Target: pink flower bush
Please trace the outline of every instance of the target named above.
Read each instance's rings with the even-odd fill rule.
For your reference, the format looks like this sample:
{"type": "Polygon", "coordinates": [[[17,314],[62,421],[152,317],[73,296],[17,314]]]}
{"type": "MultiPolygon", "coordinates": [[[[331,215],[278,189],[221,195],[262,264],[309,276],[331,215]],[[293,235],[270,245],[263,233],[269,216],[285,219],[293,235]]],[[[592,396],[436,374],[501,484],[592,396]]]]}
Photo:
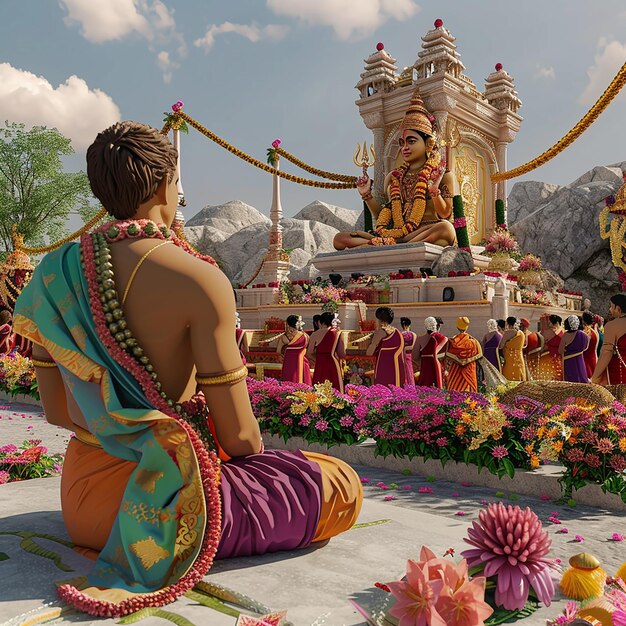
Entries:
{"type": "Polygon", "coordinates": [[[506,229],[496,228],[486,241],[485,252],[489,254],[494,254],[498,252],[503,252],[512,253],[518,251],[518,245],[516,241],[513,237],[506,229]]]}
{"type": "Polygon", "coordinates": [[[505,506],[499,501],[480,511],[478,521],[472,522],[472,527],[468,529],[468,537],[463,540],[474,547],[461,553],[467,560],[470,567],[483,567],[483,574],[487,577],[496,576],[495,602],[509,611],[523,609],[528,597],[531,586],[540,601],[549,607],[554,593],[554,583],[549,572],[554,562],[547,558],[551,542],[538,517],[529,507],[524,510],[517,506],[505,506]]]}

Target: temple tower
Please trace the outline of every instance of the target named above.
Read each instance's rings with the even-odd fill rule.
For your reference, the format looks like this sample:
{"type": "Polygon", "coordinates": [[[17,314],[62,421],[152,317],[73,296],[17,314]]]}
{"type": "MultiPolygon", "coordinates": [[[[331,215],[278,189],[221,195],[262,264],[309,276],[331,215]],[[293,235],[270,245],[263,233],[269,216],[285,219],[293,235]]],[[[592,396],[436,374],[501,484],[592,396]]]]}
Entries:
{"type": "MultiPolygon", "coordinates": [[[[263,261],[262,269],[260,270],[257,282],[266,284],[273,283],[280,283],[288,277],[290,264],[288,258],[283,249],[283,228],[280,223],[283,216],[283,212],[280,197],[280,178],[274,174],[273,179],[273,197],[270,211],[271,227],[269,235],[269,243],[268,250],[263,261]]],[[[279,170],[279,157],[276,155],[275,170],[279,170]]]]}
{"type": "Polygon", "coordinates": [[[379,43],[376,52],[366,60],[365,70],[356,86],[360,97],[356,102],[366,127],[372,131],[377,157],[374,174],[374,194],[379,197],[384,195],[383,184],[384,176],[400,162],[398,143],[401,122],[413,91],[417,86],[427,108],[435,117],[443,150],[456,176],[459,192],[463,197],[471,243],[478,243],[495,225],[495,199],[506,199],[506,181],[495,186],[489,177],[494,173],[506,170],[506,150],[519,130],[522,119],[517,112],[521,105],[511,76],[499,64],[486,80],[484,93],[480,93],[471,79],[463,73],[465,69],[457,49],[454,38],[438,18],[434,28],[422,36],[422,47],[415,62],[398,74],[394,59],[379,43]]]}

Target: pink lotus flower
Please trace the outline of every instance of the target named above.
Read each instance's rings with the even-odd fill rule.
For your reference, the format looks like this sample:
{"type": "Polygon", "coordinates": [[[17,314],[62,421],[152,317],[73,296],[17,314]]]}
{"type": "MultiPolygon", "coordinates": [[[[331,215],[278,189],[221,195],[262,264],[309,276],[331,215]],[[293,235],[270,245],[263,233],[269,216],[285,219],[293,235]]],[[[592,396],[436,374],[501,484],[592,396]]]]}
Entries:
{"type": "Polygon", "coordinates": [[[446,626],[446,622],[437,611],[434,605],[444,585],[443,580],[429,581],[429,568],[427,564],[420,565],[417,561],[408,560],[407,565],[406,581],[389,582],[388,586],[396,601],[395,605],[389,610],[390,614],[399,619],[399,626],[446,626]]]}
{"type": "Polygon", "coordinates": [[[484,601],[484,595],[486,580],[483,576],[469,581],[467,561],[463,560],[457,565],[444,558],[439,558],[427,547],[423,546],[420,553],[420,561],[407,561],[407,575],[403,581],[390,583],[387,586],[396,599],[396,604],[389,610],[392,616],[399,618],[399,626],[439,626],[445,624],[449,626],[478,626],[494,611],[484,601]]]}
{"type": "Polygon", "coordinates": [[[279,148],[280,144],[282,143],[280,139],[276,139],[271,143],[272,147],[276,149],[279,148]]]}
{"type": "Polygon", "coordinates": [[[554,562],[546,558],[552,543],[536,514],[528,507],[523,510],[516,506],[505,506],[499,502],[490,505],[479,512],[479,520],[473,522],[464,541],[475,547],[462,553],[467,559],[470,567],[484,565],[483,574],[487,577],[496,576],[496,586],[495,599],[497,605],[509,610],[522,609],[526,603],[530,587],[532,587],[540,601],[549,607],[554,593],[554,583],[548,570],[554,562]]]}
{"type": "Polygon", "coordinates": [[[451,594],[442,594],[437,604],[437,610],[448,626],[476,626],[482,623],[493,613],[493,609],[484,601],[486,579],[482,577],[471,580],[467,580],[451,594]]]}

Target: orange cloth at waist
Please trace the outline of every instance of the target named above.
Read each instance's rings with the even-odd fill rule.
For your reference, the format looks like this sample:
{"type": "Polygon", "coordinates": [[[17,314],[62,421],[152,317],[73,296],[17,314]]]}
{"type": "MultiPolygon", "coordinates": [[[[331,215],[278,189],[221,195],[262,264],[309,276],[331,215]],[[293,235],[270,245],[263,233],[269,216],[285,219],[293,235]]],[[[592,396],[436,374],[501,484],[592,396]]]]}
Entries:
{"type": "MultiPolygon", "coordinates": [[[[69,536],[77,546],[76,550],[85,556],[95,559],[107,540],[120,507],[125,487],[136,464],[110,455],[101,448],[82,441],[78,435],[70,441],[66,454],[61,482],[61,499],[63,516],[69,536]]],[[[341,460],[326,455],[309,452],[302,452],[306,457],[320,466],[322,477],[323,494],[319,521],[313,541],[322,541],[349,529],[355,522],[359,513],[363,497],[362,487],[358,476],[350,466],[341,460]]]]}

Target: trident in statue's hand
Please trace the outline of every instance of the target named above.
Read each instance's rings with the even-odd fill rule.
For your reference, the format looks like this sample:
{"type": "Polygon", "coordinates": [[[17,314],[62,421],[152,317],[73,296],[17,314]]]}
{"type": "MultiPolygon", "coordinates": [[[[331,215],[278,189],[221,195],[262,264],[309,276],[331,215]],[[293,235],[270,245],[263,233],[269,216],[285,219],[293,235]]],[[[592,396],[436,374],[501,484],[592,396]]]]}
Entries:
{"type": "Polygon", "coordinates": [[[358,143],[353,159],[354,164],[358,167],[362,167],[363,175],[363,179],[368,179],[367,171],[369,167],[374,165],[376,161],[376,155],[372,143],[369,147],[369,154],[368,151],[367,142],[364,142],[362,147],[358,143]]]}

